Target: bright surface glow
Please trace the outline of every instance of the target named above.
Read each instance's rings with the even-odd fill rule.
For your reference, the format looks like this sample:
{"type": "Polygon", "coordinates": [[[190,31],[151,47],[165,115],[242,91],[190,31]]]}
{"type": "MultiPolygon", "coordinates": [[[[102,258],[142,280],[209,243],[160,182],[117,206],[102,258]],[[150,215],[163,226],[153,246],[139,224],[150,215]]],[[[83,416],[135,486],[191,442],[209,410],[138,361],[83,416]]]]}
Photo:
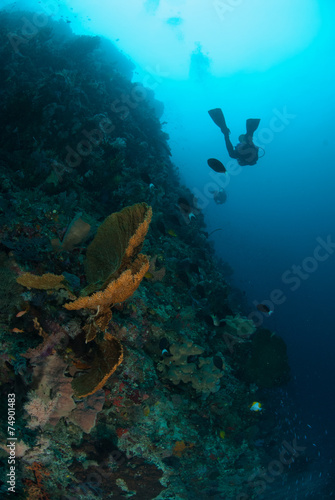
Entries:
{"type": "Polygon", "coordinates": [[[199,42],[204,55],[209,57],[211,62],[210,71],[213,76],[223,76],[242,71],[263,71],[294,55],[307,47],[317,33],[320,24],[317,0],[126,0],[69,0],[68,4],[80,17],[80,23],[93,33],[102,34],[113,40],[119,39],[117,45],[126,53],[142,68],[156,68],[172,79],[186,79],[189,75],[190,57],[199,42]],[[170,18],[175,18],[168,24],[170,18]]]}

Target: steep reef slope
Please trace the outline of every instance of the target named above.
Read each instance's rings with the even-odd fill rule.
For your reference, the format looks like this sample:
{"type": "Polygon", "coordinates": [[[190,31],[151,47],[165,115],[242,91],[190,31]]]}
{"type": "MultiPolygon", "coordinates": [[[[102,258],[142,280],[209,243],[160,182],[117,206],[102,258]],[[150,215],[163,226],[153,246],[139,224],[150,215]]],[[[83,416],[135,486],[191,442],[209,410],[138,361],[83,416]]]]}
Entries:
{"type": "MultiPolygon", "coordinates": [[[[98,37],[73,36],[68,24],[47,19],[44,23],[33,13],[2,14],[0,18],[1,123],[0,146],[1,277],[0,281],[1,397],[7,403],[7,394],[16,419],[10,424],[15,433],[15,486],[18,498],[86,498],[191,499],[252,498],[259,485],[262,462],[267,463],[275,432],[266,413],[250,411],[250,405],[259,398],[258,387],[266,376],[265,388],[285,382],[289,376],[285,349],[281,344],[280,359],[267,360],[262,374],[262,337],[270,347],[271,332],[262,331],[253,343],[255,327],[245,316],[224,275],[228,267],[216,258],[208,238],[203,215],[190,191],[180,183],[177,169],[171,162],[167,134],[163,132],[159,119],[163,108],[155,99],[152,89],[131,82],[133,64],[107,41],[98,37]],[[271,362],[277,373],[271,375],[271,362]],[[256,446],[261,440],[269,446],[256,446]]],[[[6,440],[9,428],[3,419],[0,449],[2,497],[8,493],[6,440]]]]}

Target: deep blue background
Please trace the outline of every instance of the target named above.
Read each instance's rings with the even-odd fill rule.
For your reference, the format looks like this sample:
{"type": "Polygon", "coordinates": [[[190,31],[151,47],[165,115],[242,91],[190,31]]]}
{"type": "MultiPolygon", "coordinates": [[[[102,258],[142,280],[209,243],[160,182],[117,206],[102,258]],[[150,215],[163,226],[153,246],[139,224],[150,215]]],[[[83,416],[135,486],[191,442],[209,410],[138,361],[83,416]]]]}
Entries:
{"type": "Polygon", "coordinates": [[[264,73],[242,73],[218,80],[208,74],[190,90],[189,82],[170,82],[170,92],[165,95],[167,124],[166,129],[170,133],[173,159],[180,168],[182,177],[198,196],[206,217],[209,232],[219,227],[224,228],[213,235],[217,253],[234,268],[233,283],[245,290],[250,303],[267,299],[274,288],[283,289],[286,300],[264,324],[281,335],[287,343],[293,377],[288,392],[294,399],[299,417],[312,426],[311,438],[328,456],[334,445],[335,383],[335,252],[304,280],[296,291],[291,291],[292,285],[283,283],[282,274],[312,256],[317,244],[317,238],[326,239],[329,234],[335,243],[335,157],[334,122],[335,110],[334,33],[335,9],[331,2],[320,2],[322,24],[318,35],[305,51],[264,73]],[[267,154],[254,166],[245,167],[238,175],[230,176],[229,183],[224,175],[210,174],[206,161],[208,157],[216,157],[229,166],[229,158],[225,148],[223,136],[208,116],[207,109],[220,106],[224,111],[233,142],[237,142],[239,134],[244,132],[246,117],[260,117],[259,138],[254,141],[265,148],[267,154]],[[209,183],[221,182],[227,185],[228,200],[225,205],[217,206],[208,194],[209,183]],[[294,116],[284,128],[270,136],[263,128],[269,128],[276,113],[285,109],[294,116]]]}

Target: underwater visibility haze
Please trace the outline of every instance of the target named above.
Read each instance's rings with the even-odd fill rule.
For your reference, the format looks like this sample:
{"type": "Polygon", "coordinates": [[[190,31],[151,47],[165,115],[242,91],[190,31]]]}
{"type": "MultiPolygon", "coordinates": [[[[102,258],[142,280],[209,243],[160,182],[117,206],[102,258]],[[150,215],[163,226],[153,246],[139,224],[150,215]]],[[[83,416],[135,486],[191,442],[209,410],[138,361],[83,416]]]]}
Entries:
{"type": "Polygon", "coordinates": [[[99,499],[180,500],[323,499],[335,496],[334,456],[335,432],[334,322],[335,274],[335,190],[333,120],[335,109],[334,31],[335,5],[331,0],[63,0],[1,1],[0,8],[1,133],[0,138],[0,373],[1,408],[0,498],[43,499],[99,499]]]}

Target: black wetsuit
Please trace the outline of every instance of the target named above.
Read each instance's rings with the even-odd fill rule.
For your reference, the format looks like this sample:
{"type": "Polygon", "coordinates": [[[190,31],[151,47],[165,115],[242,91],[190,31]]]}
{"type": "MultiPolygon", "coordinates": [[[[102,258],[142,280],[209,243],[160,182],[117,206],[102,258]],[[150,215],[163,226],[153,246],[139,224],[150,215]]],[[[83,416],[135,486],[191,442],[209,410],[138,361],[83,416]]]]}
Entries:
{"type": "MultiPolygon", "coordinates": [[[[226,124],[225,117],[220,107],[207,111],[214,122],[221,130],[224,135],[228,153],[230,157],[236,159],[241,166],[250,165],[256,165],[258,158],[258,147],[253,144],[253,135],[260,123],[260,119],[256,118],[246,119],[246,133],[243,142],[240,143],[234,148],[229,138],[230,132],[226,124]]],[[[211,164],[208,165],[216,171],[219,171],[211,164]]]]}
{"type": "Polygon", "coordinates": [[[247,142],[243,143],[238,143],[235,148],[230,140],[229,133],[224,133],[225,141],[227,150],[230,157],[236,159],[241,166],[252,165],[256,165],[258,158],[258,148],[253,144],[252,139],[247,136],[247,142]]]}

